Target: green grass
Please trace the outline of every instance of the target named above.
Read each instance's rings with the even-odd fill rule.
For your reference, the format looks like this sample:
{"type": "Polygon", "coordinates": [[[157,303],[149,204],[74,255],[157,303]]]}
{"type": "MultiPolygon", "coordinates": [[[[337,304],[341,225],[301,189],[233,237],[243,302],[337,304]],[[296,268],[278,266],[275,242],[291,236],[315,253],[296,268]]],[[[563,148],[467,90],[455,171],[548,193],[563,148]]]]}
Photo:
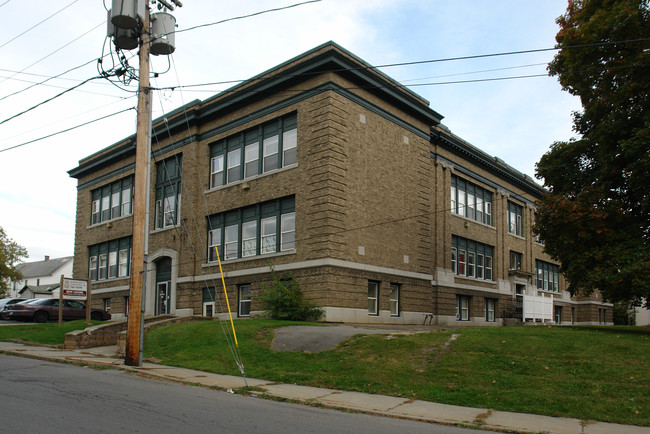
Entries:
{"type": "MultiPolygon", "coordinates": [[[[491,327],[435,331],[405,336],[368,335],[351,337],[335,349],[315,354],[270,350],[275,328],[299,323],[264,320],[236,321],[240,352],[248,377],[281,382],[389,395],[473,407],[650,426],[650,329],[609,327],[491,327]],[[443,346],[455,332],[461,335],[443,351],[443,346]]],[[[156,357],[164,364],[224,374],[240,374],[223,333],[230,325],[213,321],[186,323],[152,330],[145,335],[145,357],[156,357]]]]}
{"type": "MultiPolygon", "coordinates": [[[[32,324],[20,325],[9,325],[0,327],[0,341],[10,341],[13,339],[19,339],[24,341],[49,345],[60,345],[64,343],[65,334],[72,331],[88,328],[84,320],[64,321],[60,329],[57,323],[32,324]]],[[[100,324],[102,323],[93,321],[92,324],[100,324]]]]}

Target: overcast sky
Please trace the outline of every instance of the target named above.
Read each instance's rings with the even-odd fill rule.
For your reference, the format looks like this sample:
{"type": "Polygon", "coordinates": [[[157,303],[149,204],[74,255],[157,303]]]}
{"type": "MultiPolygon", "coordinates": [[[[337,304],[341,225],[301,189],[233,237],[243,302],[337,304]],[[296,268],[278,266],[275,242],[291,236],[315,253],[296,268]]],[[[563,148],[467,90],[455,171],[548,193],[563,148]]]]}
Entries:
{"type": "MultiPolygon", "coordinates": [[[[78,165],[79,160],[135,133],[135,110],[109,115],[136,106],[136,82],[121,90],[104,79],[94,80],[13,119],[8,119],[98,74],[96,60],[109,51],[106,37],[106,10],[102,0],[0,0],[0,224],[11,238],[29,250],[29,262],[73,254],[76,205],[76,181],[66,173],[78,165]],[[7,151],[3,150],[107,116],[106,119],[7,151]],[[87,65],[38,86],[41,81],[87,63],[87,65]]],[[[556,19],[566,10],[566,0],[453,0],[324,0],[176,34],[176,52],[171,56],[153,58],[152,69],[161,73],[151,84],[158,87],[200,84],[246,79],[331,40],[373,65],[380,65],[549,48],[555,47],[556,19]]],[[[555,78],[546,76],[493,81],[497,78],[543,75],[555,51],[529,53],[385,68],[381,70],[427,99],[453,133],[526,174],[534,176],[535,164],[553,142],[573,137],[571,112],[581,109],[578,100],[562,90],[555,78]]],[[[217,2],[213,0],[183,0],[183,7],[174,11],[179,30],[294,4],[300,0],[253,0],[238,2],[217,2]]],[[[153,118],[196,99],[206,99],[231,85],[212,85],[153,93],[153,118]]],[[[136,50],[132,50],[130,64],[137,67],[136,50]]]]}

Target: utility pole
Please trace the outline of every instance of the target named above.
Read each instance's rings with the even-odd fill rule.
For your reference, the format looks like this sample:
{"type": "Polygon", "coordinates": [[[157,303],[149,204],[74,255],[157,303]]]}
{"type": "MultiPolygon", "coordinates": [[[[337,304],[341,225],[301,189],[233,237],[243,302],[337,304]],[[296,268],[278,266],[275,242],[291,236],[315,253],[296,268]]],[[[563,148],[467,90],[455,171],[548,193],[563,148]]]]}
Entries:
{"type": "Polygon", "coordinates": [[[166,11],[175,9],[171,3],[178,7],[182,6],[181,0],[112,0],[112,9],[108,11],[108,36],[112,38],[117,51],[139,48],[139,77],[133,207],[133,222],[130,289],[125,364],[131,366],[142,366],[142,352],[143,324],[145,309],[143,302],[146,279],[146,269],[145,265],[148,233],[149,187],[149,161],[151,154],[151,90],[149,82],[150,68],[150,54],[159,55],[171,55],[175,49],[175,18],[166,11]],[[165,12],[150,14],[149,2],[157,3],[159,12],[164,8],[165,12]]]}
{"type": "Polygon", "coordinates": [[[129,304],[130,306],[127,325],[127,336],[125,358],[125,364],[129,366],[142,366],[142,360],[140,351],[142,335],[141,324],[144,315],[143,296],[145,233],[148,229],[148,222],[146,218],[148,204],[146,200],[147,194],[148,158],[150,154],[151,106],[150,84],[149,80],[150,62],[150,42],[149,9],[146,5],[144,16],[140,41],[139,58],[139,79],[137,121],[134,187],[133,229],[132,244],[131,278],[129,304]]]}

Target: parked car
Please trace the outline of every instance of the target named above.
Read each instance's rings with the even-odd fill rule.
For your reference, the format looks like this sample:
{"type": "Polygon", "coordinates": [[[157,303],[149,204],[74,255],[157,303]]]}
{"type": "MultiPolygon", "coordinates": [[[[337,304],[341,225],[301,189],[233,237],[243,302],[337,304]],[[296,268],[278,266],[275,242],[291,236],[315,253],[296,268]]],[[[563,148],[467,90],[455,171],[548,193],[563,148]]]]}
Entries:
{"type": "MultiPolygon", "coordinates": [[[[7,319],[40,322],[44,322],[51,319],[58,319],[59,311],[59,299],[47,298],[49,299],[39,299],[26,303],[18,303],[10,306],[7,312],[7,319]]],[[[83,319],[86,317],[86,307],[80,302],[73,300],[63,300],[62,311],[64,320],[83,319]]],[[[94,320],[107,320],[111,319],[111,314],[101,309],[91,309],[90,319],[94,320]]]]}
{"type": "Polygon", "coordinates": [[[27,300],[23,298],[2,298],[4,299],[0,299],[0,320],[5,319],[5,310],[11,305],[23,301],[27,300]]]}

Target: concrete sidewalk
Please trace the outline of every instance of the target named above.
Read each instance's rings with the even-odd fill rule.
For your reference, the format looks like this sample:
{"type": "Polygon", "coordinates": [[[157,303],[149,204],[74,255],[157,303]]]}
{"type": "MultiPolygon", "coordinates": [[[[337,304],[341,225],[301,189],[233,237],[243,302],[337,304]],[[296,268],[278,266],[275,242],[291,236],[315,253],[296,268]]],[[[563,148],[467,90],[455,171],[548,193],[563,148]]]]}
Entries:
{"type": "MultiPolygon", "coordinates": [[[[316,404],[326,407],[347,409],[367,413],[450,425],[469,426],[482,429],[511,432],[539,432],[576,434],[580,433],[597,434],[650,434],[650,428],[599,422],[585,422],[575,419],[506,412],[449,405],[409,399],[296,385],[280,384],[258,379],[247,378],[248,386],[259,388],[265,392],[255,392],[251,394],[262,394],[308,404],[316,404]]],[[[112,346],[78,350],[66,350],[8,342],[0,342],[0,353],[52,361],[105,366],[178,382],[220,388],[226,390],[245,387],[244,378],[237,376],[222,375],[166,366],[153,363],[145,363],[140,367],[125,366],[123,359],[117,356],[117,346],[112,346]]]]}

